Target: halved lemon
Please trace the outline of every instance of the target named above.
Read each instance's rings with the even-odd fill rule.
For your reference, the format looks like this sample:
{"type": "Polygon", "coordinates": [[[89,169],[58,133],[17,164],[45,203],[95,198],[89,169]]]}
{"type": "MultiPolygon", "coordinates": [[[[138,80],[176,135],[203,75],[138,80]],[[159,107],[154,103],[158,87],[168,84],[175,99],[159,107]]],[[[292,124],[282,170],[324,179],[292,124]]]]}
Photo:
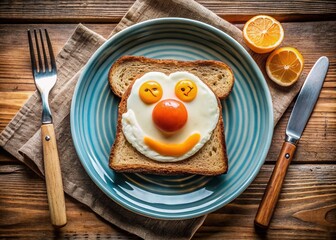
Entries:
{"type": "Polygon", "coordinates": [[[270,52],[280,45],[283,40],[284,36],[284,31],[280,23],[275,19],[269,16],[265,15],[257,15],[249,20],[244,26],[243,31],[243,37],[245,42],[251,50],[257,53],[266,53],[270,52]]]}
{"type": "Polygon", "coordinates": [[[303,57],[300,52],[296,49],[292,47],[283,47],[278,49],[271,53],[267,59],[266,64],[266,71],[270,79],[276,83],[282,86],[289,86],[293,84],[297,81],[301,74],[304,66],[304,61],[303,57]]]}

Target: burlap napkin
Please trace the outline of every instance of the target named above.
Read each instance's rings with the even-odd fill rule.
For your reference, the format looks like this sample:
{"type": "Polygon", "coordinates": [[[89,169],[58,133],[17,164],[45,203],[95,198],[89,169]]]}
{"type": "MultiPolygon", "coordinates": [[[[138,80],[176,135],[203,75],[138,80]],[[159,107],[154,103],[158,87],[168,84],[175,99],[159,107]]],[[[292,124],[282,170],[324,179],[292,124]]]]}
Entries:
{"type": "MultiPolygon", "coordinates": [[[[119,206],[105,195],[90,179],[81,165],[74,149],[70,131],[69,114],[72,94],[82,69],[90,57],[105,40],[104,38],[80,24],[57,56],[58,81],[51,93],[50,102],[54,118],[54,123],[56,132],[65,192],[70,196],[89,207],[96,213],[108,221],[125,230],[135,234],[145,239],[190,239],[203,222],[206,216],[187,220],[171,220],[167,221],[148,218],[131,212],[119,206]]],[[[24,105],[0,135],[0,145],[19,160],[25,163],[38,174],[43,176],[42,148],[40,138],[41,104],[39,95],[36,91],[24,105]]],[[[231,24],[220,18],[212,12],[194,1],[174,0],[157,1],[153,0],[137,0],[111,34],[111,36],[117,32],[133,24],[149,19],[163,17],[184,17],[199,20],[219,28],[233,37],[244,46],[241,31],[231,24]]],[[[273,101],[275,124],[279,119],[297,93],[303,83],[304,75],[292,89],[280,89],[267,80],[269,85],[273,101]]],[[[263,71],[265,57],[250,52],[263,71]]]]}

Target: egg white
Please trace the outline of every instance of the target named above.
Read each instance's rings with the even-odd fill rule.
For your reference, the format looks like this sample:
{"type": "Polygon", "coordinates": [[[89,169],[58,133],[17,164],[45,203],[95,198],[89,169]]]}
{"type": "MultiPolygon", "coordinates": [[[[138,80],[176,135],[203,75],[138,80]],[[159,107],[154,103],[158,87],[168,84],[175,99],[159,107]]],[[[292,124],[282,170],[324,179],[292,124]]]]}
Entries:
{"type": "Polygon", "coordinates": [[[218,122],[219,116],[219,109],[217,99],[214,93],[210,90],[208,86],[196,76],[188,72],[176,72],[169,75],[159,72],[150,72],[145,74],[134,82],[131,92],[127,100],[127,112],[122,115],[122,130],[128,142],[141,153],[151,159],[163,162],[172,162],[184,160],[199,151],[210,138],[218,122]],[[142,84],[148,80],[153,80],[159,83],[164,91],[161,100],[168,99],[176,99],[184,104],[188,112],[188,120],[184,127],[174,134],[168,137],[161,132],[155,125],[152,119],[152,111],[156,104],[147,104],[142,101],[139,96],[139,89],[142,84]],[[199,133],[201,137],[199,142],[188,152],[178,157],[170,156],[164,156],[150,149],[144,142],[144,137],[147,136],[160,142],[167,143],[181,143],[194,133],[199,133]],[[193,101],[189,102],[182,102],[175,94],[175,84],[184,79],[189,79],[195,82],[197,86],[197,95],[193,101]]]}

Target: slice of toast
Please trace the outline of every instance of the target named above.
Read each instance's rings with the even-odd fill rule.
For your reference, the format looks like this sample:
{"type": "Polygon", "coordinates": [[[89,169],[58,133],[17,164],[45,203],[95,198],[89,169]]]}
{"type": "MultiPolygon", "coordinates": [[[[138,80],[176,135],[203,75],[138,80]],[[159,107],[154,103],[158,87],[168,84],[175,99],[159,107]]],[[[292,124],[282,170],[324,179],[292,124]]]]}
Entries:
{"type": "MultiPolygon", "coordinates": [[[[187,71],[197,76],[207,84],[214,92],[216,96],[223,99],[228,96],[233,87],[234,79],[232,71],[226,64],[216,61],[193,61],[159,60],[133,56],[124,56],[115,62],[111,68],[109,74],[109,82],[112,89],[115,94],[121,97],[118,113],[118,120],[117,131],[115,141],[112,147],[109,162],[109,166],[114,170],[120,172],[138,172],[162,175],[191,174],[208,175],[219,175],[227,172],[228,166],[228,161],[226,151],[223,120],[221,115],[211,137],[199,151],[187,159],[176,162],[160,162],[152,160],[143,155],[134,148],[126,139],[122,131],[121,120],[121,115],[127,111],[127,99],[131,91],[133,81],[148,72],[162,72],[168,75],[171,73],[179,71],[187,71]]],[[[221,114],[221,105],[217,97],[219,109],[221,114]]]]}

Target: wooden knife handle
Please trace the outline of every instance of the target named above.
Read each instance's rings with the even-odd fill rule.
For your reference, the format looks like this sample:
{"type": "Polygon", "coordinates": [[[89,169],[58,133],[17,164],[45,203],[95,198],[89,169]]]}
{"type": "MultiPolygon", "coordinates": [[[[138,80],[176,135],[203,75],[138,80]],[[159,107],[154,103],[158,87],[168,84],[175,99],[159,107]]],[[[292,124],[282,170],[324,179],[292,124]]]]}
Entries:
{"type": "Polygon", "coordinates": [[[44,165],[46,184],[48,199],[49,207],[51,218],[51,223],[56,227],[63,227],[67,222],[65,204],[63,188],[61,173],[60,163],[58,153],[54,128],[53,124],[43,124],[41,127],[42,142],[43,148],[44,165]]]}
{"type": "Polygon", "coordinates": [[[278,200],[284,179],[286,175],[288,167],[292,159],[296,149],[296,146],[293,144],[288,142],[284,142],[281,151],[266,189],[255,218],[255,225],[264,228],[268,227],[278,200]]]}

